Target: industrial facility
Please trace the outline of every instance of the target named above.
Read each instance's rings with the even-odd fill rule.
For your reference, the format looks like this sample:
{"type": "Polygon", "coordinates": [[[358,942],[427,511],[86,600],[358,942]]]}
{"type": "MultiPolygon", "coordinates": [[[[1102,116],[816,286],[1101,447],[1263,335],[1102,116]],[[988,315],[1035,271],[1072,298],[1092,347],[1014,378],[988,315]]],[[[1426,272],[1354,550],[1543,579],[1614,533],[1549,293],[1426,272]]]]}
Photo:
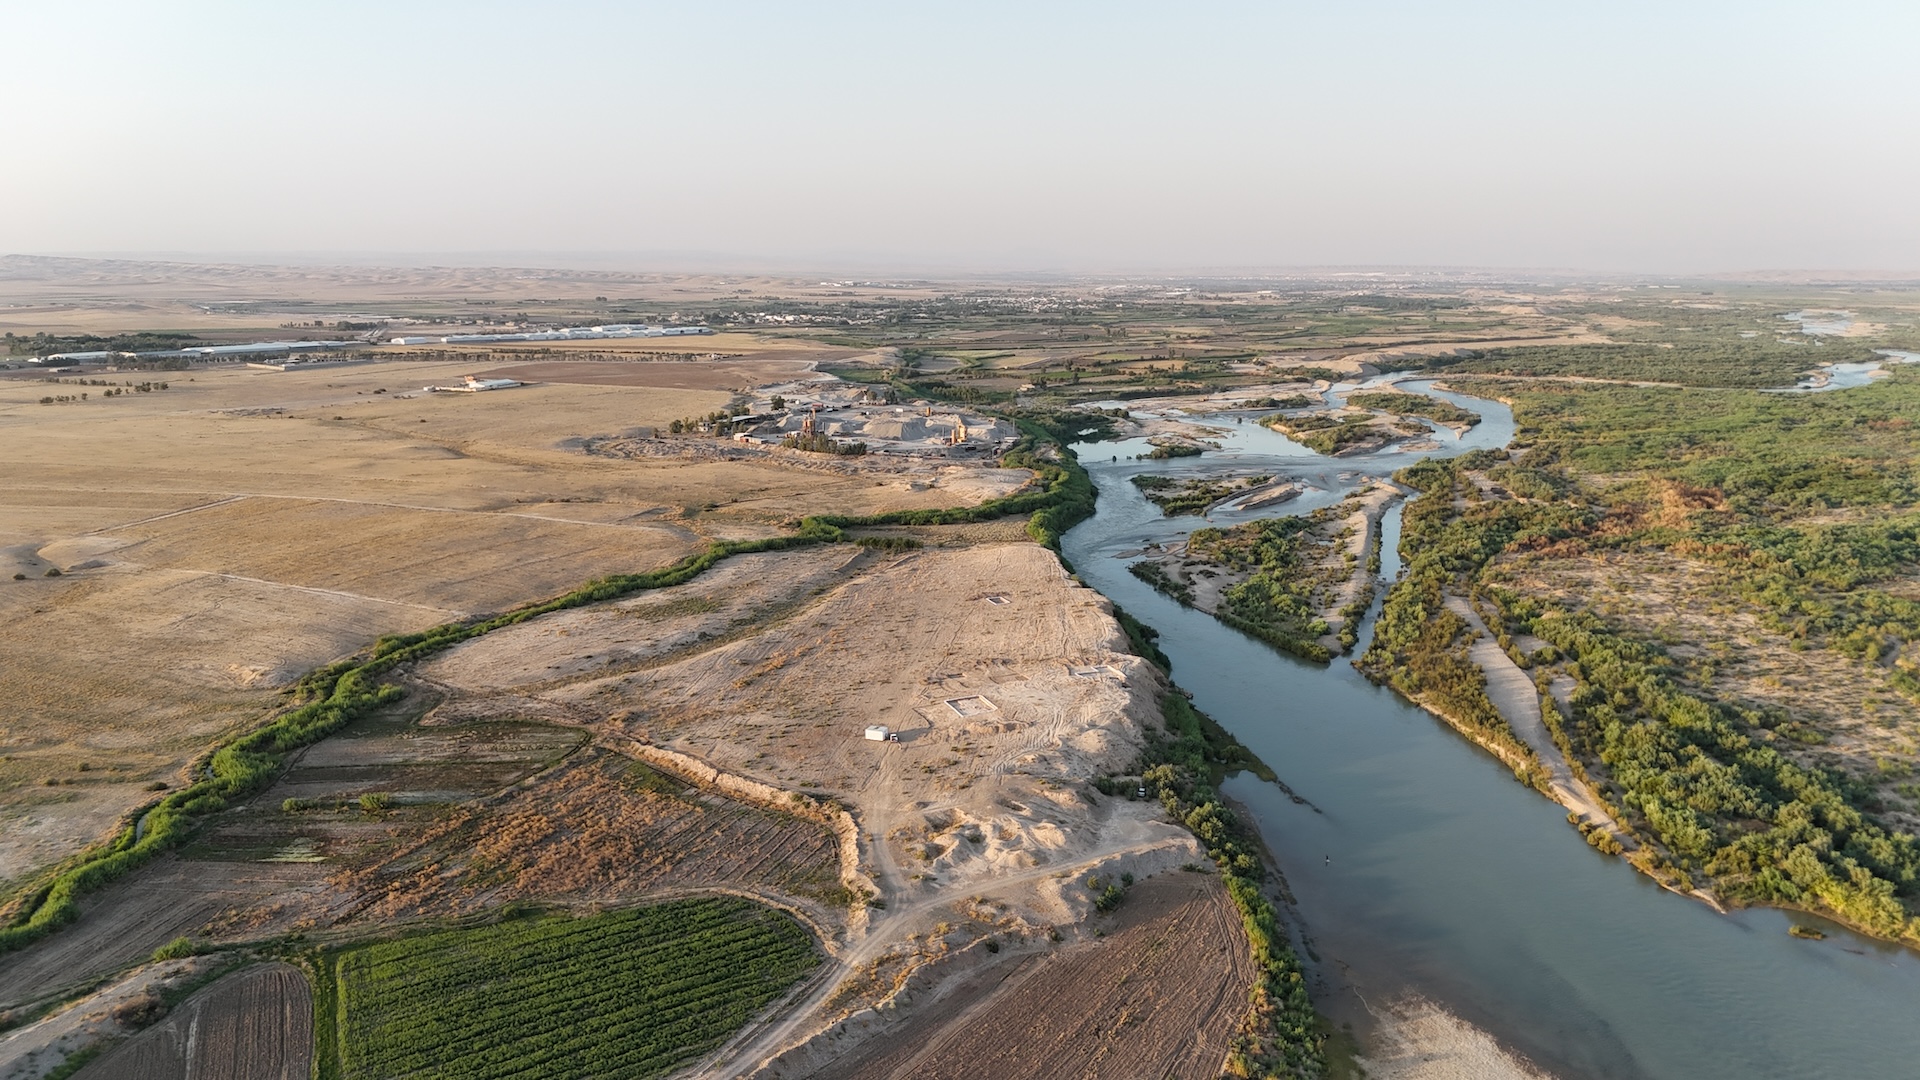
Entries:
{"type": "Polygon", "coordinates": [[[711,334],[713,330],[704,326],[672,327],[641,324],[608,324],[599,326],[510,333],[394,337],[387,344],[401,346],[431,344],[457,345],[494,343],[665,337],[711,334]]]}

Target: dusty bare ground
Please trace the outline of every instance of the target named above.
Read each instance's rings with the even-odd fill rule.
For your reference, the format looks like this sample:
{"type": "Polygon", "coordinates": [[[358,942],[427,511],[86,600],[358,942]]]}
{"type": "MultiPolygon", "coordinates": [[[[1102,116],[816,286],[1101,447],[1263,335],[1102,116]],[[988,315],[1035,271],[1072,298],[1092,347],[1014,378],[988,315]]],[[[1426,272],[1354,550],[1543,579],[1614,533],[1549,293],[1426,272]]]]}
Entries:
{"type": "MultiPolygon", "coordinates": [[[[901,509],[934,509],[975,504],[1014,493],[1030,481],[1033,474],[1027,470],[994,468],[989,457],[969,465],[940,464],[910,455],[879,453],[855,456],[838,456],[703,436],[654,435],[646,437],[595,441],[588,449],[593,455],[624,460],[758,464],[845,478],[846,488],[833,501],[792,509],[791,519],[813,513],[862,514],[901,509]]],[[[726,510],[734,515],[753,509],[757,501],[750,492],[730,500],[726,510]]]]}
{"type": "Polygon", "coordinates": [[[213,817],[180,852],[115,884],[85,903],[81,920],[21,952],[0,956],[0,1008],[71,995],[178,936],[213,942],[246,941],[289,931],[352,932],[399,918],[464,914],[517,899],[588,906],[712,887],[747,893],[795,910],[828,935],[845,920],[838,840],[824,825],[697,789],[617,754],[583,745],[586,735],[578,726],[496,719],[417,725],[418,706],[363,721],[301,753],[280,782],[249,803],[213,817]]]}
{"type": "Polygon", "coordinates": [[[35,1080],[60,1067],[69,1056],[105,1038],[128,1035],[136,1025],[139,1014],[149,1011],[160,993],[190,983],[219,965],[215,957],[197,957],[144,965],[116,981],[72,1003],[70,1007],[0,1036],[0,1080],[35,1080]]]}
{"type": "Polygon", "coordinates": [[[313,1002],[307,979],[298,969],[284,964],[266,964],[224,977],[175,1008],[164,1020],[75,1073],[76,1080],[307,1080],[313,1056],[313,1002]]]}
{"type": "Polygon", "coordinates": [[[1839,768],[1877,789],[1884,819],[1894,828],[1920,830],[1920,784],[1906,766],[1920,751],[1920,707],[1891,686],[1880,666],[1863,664],[1825,649],[1795,650],[1790,639],[1761,625],[1712,567],[1671,554],[1636,551],[1630,555],[1588,554],[1569,557],[1544,554],[1505,556],[1496,564],[1498,580],[1533,596],[1570,608],[1589,608],[1637,637],[1658,642],[1669,651],[1684,685],[1723,700],[1784,710],[1795,719],[1775,730],[1753,733],[1803,764],[1839,768]]]}
{"type": "Polygon", "coordinates": [[[276,788],[212,821],[192,846],[90,899],[79,923],[0,963],[0,1001],[25,1002],[80,988],[182,934],[228,942],[295,930],[334,932],[400,918],[469,912],[517,898],[594,905],[717,887],[764,897],[810,917],[834,960],[789,1009],[708,1064],[715,1075],[737,1074],[860,1010],[889,1003],[939,977],[940,963],[993,937],[1015,951],[1082,939],[1097,889],[1129,872],[1142,879],[1205,859],[1194,840],[1152,805],[1097,795],[1089,778],[1130,767],[1164,686],[1155,672],[1130,654],[1104,600],[1068,579],[1051,553],[1028,542],[928,549],[903,557],[832,547],[736,558],[687,585],[530,621],[456,647],[413,673],[439,702],[419,725],[402,716],[364,723],[307,751],[276,788]],[[777,804],[796,788],[853,812],[845,833],[684,784],[708,764],[725,770],[721,786],[777,804]],[[582,728],[606,746],[690,763],[683,775],[640,767],[605,748],[569,749],[582,728]],[[861,729],[878,721],[902,735],[900,743],[867,741],[861,729]],[[849,884],[878,901],[848,916],[849,884]],[[363,808],[360,795],[386,795],[388,806],[363,808]]]}
{"type": "Polygon", "coordinates": [[[843,922],[847,900],[840,885],[836,837],[823,825],[726,799],[613,753],[592,751],[527,790],[493,804],[465,806],[397,837],[379,862],[335,872],[328,884],[356,898],[352,920],[381,924],[397,918],[473,913],[512,900],[534,899],[580,905],[606,904],[670,891],[722,887],[802,909],[816,927],[832,931],[843,922]]]}
{"type": "Polygon", "coordinates": [[[1487,1033],[1463,1021],[1433,1003],[1420,999],[1409,999],[1390,1006],[1377,1019],[1371,1057],[1358,1059],[1370,1080],[1551,1080],[1550,1075],[1504,1048],[1487,1033]]]}
{"type": "Polygon", "coordinates": [[[337,895],[326,885],[324,865],[310,862],[214,862],[168,855],[83,901],[79,920],[28,948],[0,957],[0,1007],[20,1006],[81,994],[111,974],[147,960],[160,947],[183,935],[203,940],[228,936],[251,937],[287,929],[314,910],[342,910],[350,898],[337,895]]]}
{"type": "Polygon", "coordinates": [[[907,1080],[991,1076],[1003,1080],[1049,1080],[1064,1077],[1157,1077],[1207,1079],[1216,1078],[1247,1008],[1247,996],[1257,976],[1238,915],[1213,876],[1173,871],[1136,884],[1115,916],[1096,918],[1106,937],[1008,958],[921,994],[897,1016],[864,1015],[814,1053],[801,1053],[769,1074],[872,1080],[907,1080]],[[833,1047],[852,1047],[831,1057],[833,1047]]]}
{"type": "Polygon", "coordinates": [[[754,782],[838,801],[853,813],[859,881],[883,902],[857,914],[841,940],[829,942],[835,962],[782,1019],[708,1064],[714,1074],[736,1073],[852,1013],[905,991],[925,966],[991,933],[1016,943],[1074,929],[1090,910],[1089,874],[1149,873],[1202,859],[1191,836],[1162,820],[1158,806],[1097,795],[1089,778],[1128,769],[1140,745],[1140,723],[1157,720],[1158,675],[1130,654],[1104,600],[1071,582],[1050,552],[1028,543],[926,549],[903,557],[820,549],[739,558],[693,583],[631,601],[539,619],[457,647],[419,671],[449,696],[435,715],[475,718],[495,709],[578,717],[606,737],[632,737],[754,782]],[[886,724],[900,742],[863,739],[868,724],[886,724]]]}
{"type": "MultiPolygon", "coordinates": [[[[103,388],[60,384],[60,393],[89,391],[87,402],[38,405],[50,383],[0,381],[0,450],[9,480],[0,491],[0,732],[0,891],[102,835],[223,732],[259,720],[291,677],[363,646],[373,638],[550,596],[597,576],[661,566],[719,537],[766,535],[800,513],[951,504],[1018,486],[1026,475],[992,470],[983,487],[962,467],[929,476],[843,474],[785,461],[609,460],[581,452],[586,439],[610,438],[724,405],[727,393],[656,386],[629,372],[618,385],[545,384],[489,394],[406,395],[474,369],[453,363],[381,362],[283,373],[230,366],[164,374],[169,390],[102,397],[103,388]]],[[[599,363],[593,369],[663,371],[670,383],[683,365],[599,363]]]]}

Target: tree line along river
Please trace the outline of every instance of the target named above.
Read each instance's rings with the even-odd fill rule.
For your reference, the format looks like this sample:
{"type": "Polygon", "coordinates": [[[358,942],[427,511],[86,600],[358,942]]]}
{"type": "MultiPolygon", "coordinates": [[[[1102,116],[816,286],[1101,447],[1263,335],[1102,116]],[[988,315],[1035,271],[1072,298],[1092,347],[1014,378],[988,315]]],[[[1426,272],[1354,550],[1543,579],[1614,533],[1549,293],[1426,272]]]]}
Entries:
{"type": "MultiPolygon", "coordinates": [[[[1914,1080],[1920,1072],[1920,955],[1822,923],[1824,942],[1789,937],[1789,925],[1817,920],[1763,908],[1720,915],[1702,903],[1666,892],[1623,862],[1590,849],[1556,804],[1515,782],[1510,770],[1422,710],[1363,678],[1343,657],[1323,666],[1285,655],[1166,598],[1127,573],[1123,552],[1177,540],[1199,523],[1193,518],[1166,519],[1127,479],[1138,472],[1197,477],[1229,467],[1297,479],[1309,489],[1285,510],[1299,515],[1338,501],[1351,488],[1426,457],[1506,445],[1513,433],[1512,413],[1499,403],[1400,382],[1481,414],[1484,421],[1460,439],[1439,430],[1440,449],[1329,459],[1233,415],[1198,419],[1227,429],[1220,452],[1171,462],[1132,460],[1148,448],[1142,440],[1076,446],[1100,493],[1096,514],[1066,534],[1062,548],[1082,579],[1158,630],[1178,682],[1200,706],[1271,766],[1303,803],[1247,773],[1228,780],[1223,790],[1249,813],[1287,880],[1319,1008],[1364,1033],[1380,1006],[1413,995],[1438,1004],[1564,1080],[1756,1080],[1914,1080]]],[[[1383,579],[1397,575],[1398,508],[1384,522],[1383,579]]],[[[1272,514],[1215,514],[1214,525],[1272,514]]],[[[1355,655],[1370,637],[1377,598],[1355,655]]]]}

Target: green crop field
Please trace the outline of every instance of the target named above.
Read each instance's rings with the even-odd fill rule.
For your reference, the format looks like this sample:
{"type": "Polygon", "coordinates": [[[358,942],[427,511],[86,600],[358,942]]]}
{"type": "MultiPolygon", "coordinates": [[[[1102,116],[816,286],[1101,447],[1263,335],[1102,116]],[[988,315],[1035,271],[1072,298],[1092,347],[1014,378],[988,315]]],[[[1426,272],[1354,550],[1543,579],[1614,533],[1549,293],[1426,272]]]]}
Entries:
{"type": "Polygon", "coordinates": [[[787,914],[736,897],[684,901],[581,918],[539,917],[478,928],[445,931],[353,948],[333,956],[331,994],[322,993],[322,1010],[334,1012],[330,1042],[323,1018],[320,1076],[379,1078],[634,1078],[662,1075],[718,1045],[817,965],[820,957],[808,932],[787,914]]]}

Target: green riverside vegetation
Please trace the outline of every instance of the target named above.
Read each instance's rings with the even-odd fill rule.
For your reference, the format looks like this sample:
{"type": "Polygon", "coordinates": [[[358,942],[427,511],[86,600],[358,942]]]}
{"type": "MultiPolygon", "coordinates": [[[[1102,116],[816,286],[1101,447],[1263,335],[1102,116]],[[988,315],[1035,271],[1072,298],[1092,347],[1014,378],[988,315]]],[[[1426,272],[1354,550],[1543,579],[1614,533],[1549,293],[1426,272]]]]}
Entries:
{"type": "Polygon", "coordinates": [[[590,1076],[612,1080],[662,1076],[721,1043],[819,964],[821,957],[809,933],[788,914],[743,899],[727,897],[683,901],[586,917],[534,917],[347,948],[321,957],[323,991],[316,1003],[316,1075],[324,1080],[362,1080],[398,1076],[429,1080],[541,1080],[590,1076]]]}
{"type": "Polygon", "coordinates": [[[1459,355],[1426,358],[1397,365],[1400,370],[1420,370],[1436,374],[1479,373],[1531,376],[1562,376],[1670,383],[1684,386],[1719,388],[1759,388],[1792,386],[1802,374],[1821,364],[1876,360],[1870,346],[1852,343],[1783,342],[1767,335],[1744,340],[1730,335],[1717,341],[1558,345],[1462,351],[1459,355]]]}
{"type": "Polygon", "coordinates": [[[1214,503],[1235,494],[1244,492],[1272,480],[1270,475],[1241,478],[1231,477],[1209,477],[1184,479],[1148,474],[1137,474],[1129,478],[1148,500],[1160,507],[1165,515],[1170,517],[1199,514],[1214,503]]]}
{"type": "Polygon", "coordinates": [[[1623,824],[1653,846],[1642,867],[1677,888],[1708,886],[1728,901],[1808,908],[1881,936],[1920,941],[1920,843],[1878,820],[1878,796],[1854,774],[1795,752],[1795,744],[1822,739],[1788,709],[1722,698],[1688,676],[1663,644],[1584,607],[1521,593],[1502,584],[1498,560],[1644,554],[1687,560],[1764,627],[1801,649],[1830,651],[1910,697],[1920,696],[1920,604],[1890,589],[1920,562],[1920,373],[1900,368],[1876,385],[1827,394],[1781,395],[1747,392],[1505,383],[1492,389],[1514,404],[1520,462],[1487,452],[1410,467],[1400,478],[1421,492],[1405,512],[1402,547],[1409,555],[1407,575],[1389,596],[1365,669],[1423,698],[1451,695],[1444,706],[1501,739],[1475,680],[1458,668],[1463,627],[1438,606],[1445,591],[1474,595],[1497,610],[1501,636],[1531,632],[1551,646],[1540,662],[1573,678],[1572,716],[1561,735],[1623,824]],[[1475,470],[1518,497],[1487,500],[1465,475],[1475,470]]]}
{"type": "Polygon", "coordinates": [[[1347,405],[1405,416],[1421,416],[1446,424],[1473,426],[1481,422],[1479,414],[1446,401],[1425,395],[1399,391],[1357,391],[1346,396],[1347,405]]]}
{"type": "Polygon", "coordinates": [[[1330,628],[1317,614],[1312,604],[1317,582],[1305,573],[1303,537],[1326,519],[1322,514],[1264,519],[1227,528],[1196,529],[1189,537],[1187,549],[1189,557],[1248,574],[1246,579],[1223,590],[1215,616],[1226,624],[1285,651],[1314,661],[1327,662],[1332,652],[1316,640],[1330,628]]]}
{"type": "Polygon", "coordinates": [[[1166,730],[1149,733],[1149,744],[1138,767],[1144,782],[1176,821],[1180,821],[1203,843],[1220,872],[1224,886],[1241,915],[1261,977],[1252,991],[1252,1021],[1237,1038],[1227,1063],[1230,1075],[1317,1078],[1324,1072],[1323,1036],[1305,986],[1302,970],[1274,907],[1262,887],[1266,872],[1255,841],[1217,794],[1216,785],[1228,773],[1247,770],[1273,780],[1271,771],[1208,716],[1195,709],[1177,689],[1160,699],[1166,730]]]}
{"type": "Polygon", "coordinates": [[[1374,417],[1364,414],[1336,417],[1323,413],[1312,413],[1300,416],[1275,415],[1262,418],[1260,422],[1318,453],[1330,456],[1359,443],[1384,440],[1388,434],[1373,423],[1374,417]]]}

